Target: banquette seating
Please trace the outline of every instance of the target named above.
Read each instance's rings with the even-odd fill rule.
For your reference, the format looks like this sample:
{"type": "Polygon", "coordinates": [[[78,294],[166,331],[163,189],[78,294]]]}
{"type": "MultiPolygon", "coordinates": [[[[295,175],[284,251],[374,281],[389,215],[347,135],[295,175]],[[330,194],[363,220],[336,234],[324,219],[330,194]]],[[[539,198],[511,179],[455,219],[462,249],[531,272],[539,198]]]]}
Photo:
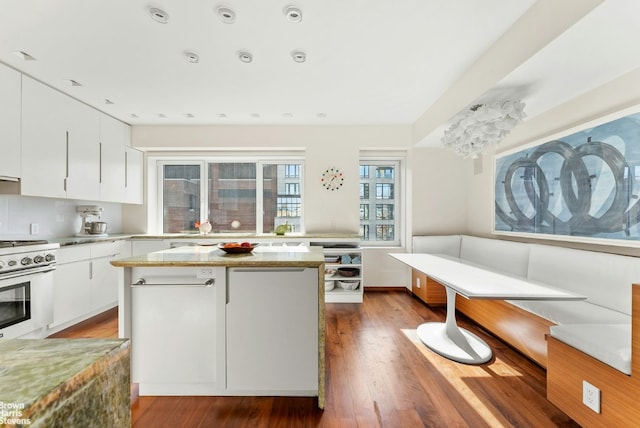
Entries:
{"type": "MultiPolygon", "coordinates": [[[[497,272],[569,290],[588,297],[586,301],[520,301],[468,300],[458,295],[456,305],[457,309],[547,369],[547,397],[582,426],[635,426],[640,418],[640,403],[634,402],[640,395],[640,285],[632,285],[640,282],[640,258],[560,247],[462,235],[441,236],[413,236],[412,248],[413,253],[429,253],[458,259],[462,262],[497,272]],[[583,404],[583,380],[588,382],[601,390],[601,412],[597,413],[583,404]]],[[[412,292],[428,304],[436,305],[445,303],[444,288],[423,272],[412,272],[412,292]]]]}

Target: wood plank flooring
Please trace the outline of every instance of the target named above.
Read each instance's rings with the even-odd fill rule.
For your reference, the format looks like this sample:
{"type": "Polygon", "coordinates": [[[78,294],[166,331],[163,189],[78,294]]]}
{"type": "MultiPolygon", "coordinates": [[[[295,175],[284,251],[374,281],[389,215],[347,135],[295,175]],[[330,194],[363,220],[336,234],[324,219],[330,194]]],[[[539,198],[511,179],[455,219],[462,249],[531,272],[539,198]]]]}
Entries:
{"type": "MultiPolygon", "coordinates": [[[[455,363],[439,356],[424,347],[414,336],[416,326],[425,321],[442,321],[445,314],[443,308],[430,308],[407,293],[395,291],[365,292],[363,304],[326,304],[327,397],[325,411],[318,410],[314,398],[255,397],[139,397],[132,405],[133,428],[190,427],[297,427],[364,427],[578,427],[575,423],[546,400],[545,371],[462,316],[458,316],[460,324],[484,338],[494,350],[495,358],[485,365],[473,366],[455,363]]],[[[113,312],[93,320],[59,333],[55,337],[117,337],[117,323],[113,312]]]]}

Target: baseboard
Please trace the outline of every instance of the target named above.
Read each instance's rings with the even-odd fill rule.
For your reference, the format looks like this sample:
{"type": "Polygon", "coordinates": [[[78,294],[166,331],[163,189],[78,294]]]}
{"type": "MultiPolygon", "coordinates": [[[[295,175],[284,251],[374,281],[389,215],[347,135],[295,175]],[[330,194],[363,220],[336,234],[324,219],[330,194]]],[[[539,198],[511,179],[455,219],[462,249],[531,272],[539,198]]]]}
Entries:
{"type": "Polygon", "coordinates": [[[412,293],[409,289],[404,286],[392,286],[370,287],[372,286],[366,287],[365,285],[364,290],[366,292],[384,291],[387,292],[391,291],[394,292],[405,292],[412,293]]]}

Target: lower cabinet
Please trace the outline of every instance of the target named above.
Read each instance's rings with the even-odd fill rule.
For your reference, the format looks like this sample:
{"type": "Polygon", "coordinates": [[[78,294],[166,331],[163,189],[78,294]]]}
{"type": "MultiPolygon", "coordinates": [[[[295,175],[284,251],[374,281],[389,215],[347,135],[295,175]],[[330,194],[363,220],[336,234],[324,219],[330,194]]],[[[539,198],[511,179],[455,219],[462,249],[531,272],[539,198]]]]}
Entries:
{"type": "Polygon", "coordinates": [[[446,305],[447,300],[445,288],[438,282],[430,278],[425,274],[415,269],[412,269],[412,293],[421,300],[432,306],[439,306],[446,305]]]}
{"type": "Polygon", "coordinates": [[[227,314],[227,387],[229,391],[247,392],[258,395],[262,393],[289,393],[293,395],[313,394],[318,388],[318,340],[317,329],[309,328],[318,324],[318,269],[302,268],[229,268],[227,272],[228,293],[227,314]]]}
{"type": "Polygon", "coordinates": [[[210,394],[225,387],[225,343],[224,324],[225,302],[225,268],[204,268],[206,279],[197,268],[157,268],[153,269],[135,268],[132,281],[136,282],[141,278],[145,279],[145,285],[131,285],[131,295],[132,382],[139,383],[139,395],[195,395],[210,394]]]}
{"type": "Polygon", "coordinates": [[[118,257],[121,251],[121,245],[125,245],[124,241],[76,245],[62,248],[58,250],[56,271],[54,273],[53,298],[53,321],[49,326],[51,334],[117,305],[118,301],[118,270],[110,265],[110,261],[118,257]]]}

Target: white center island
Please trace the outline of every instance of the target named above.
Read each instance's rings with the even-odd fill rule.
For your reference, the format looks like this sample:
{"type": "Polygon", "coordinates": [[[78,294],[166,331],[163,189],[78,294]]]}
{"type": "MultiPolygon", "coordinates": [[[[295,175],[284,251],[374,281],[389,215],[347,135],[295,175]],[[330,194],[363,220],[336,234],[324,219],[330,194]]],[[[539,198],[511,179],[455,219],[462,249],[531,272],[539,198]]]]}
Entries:
{"type": "Polygon", "coordinates": [[[319,408],[324,408],[325,379],[324,284],[324,255],[320,247],[278,247],[258,246],[250,254],[226,254],[215,246],[200,245],[175,248],[111,262],[114,266],[123,268],[119,288],[119,336],[131,339],[132,382],[139,383],[139,395],[226,395],[273,396],[317,396],[319,408]]]}

